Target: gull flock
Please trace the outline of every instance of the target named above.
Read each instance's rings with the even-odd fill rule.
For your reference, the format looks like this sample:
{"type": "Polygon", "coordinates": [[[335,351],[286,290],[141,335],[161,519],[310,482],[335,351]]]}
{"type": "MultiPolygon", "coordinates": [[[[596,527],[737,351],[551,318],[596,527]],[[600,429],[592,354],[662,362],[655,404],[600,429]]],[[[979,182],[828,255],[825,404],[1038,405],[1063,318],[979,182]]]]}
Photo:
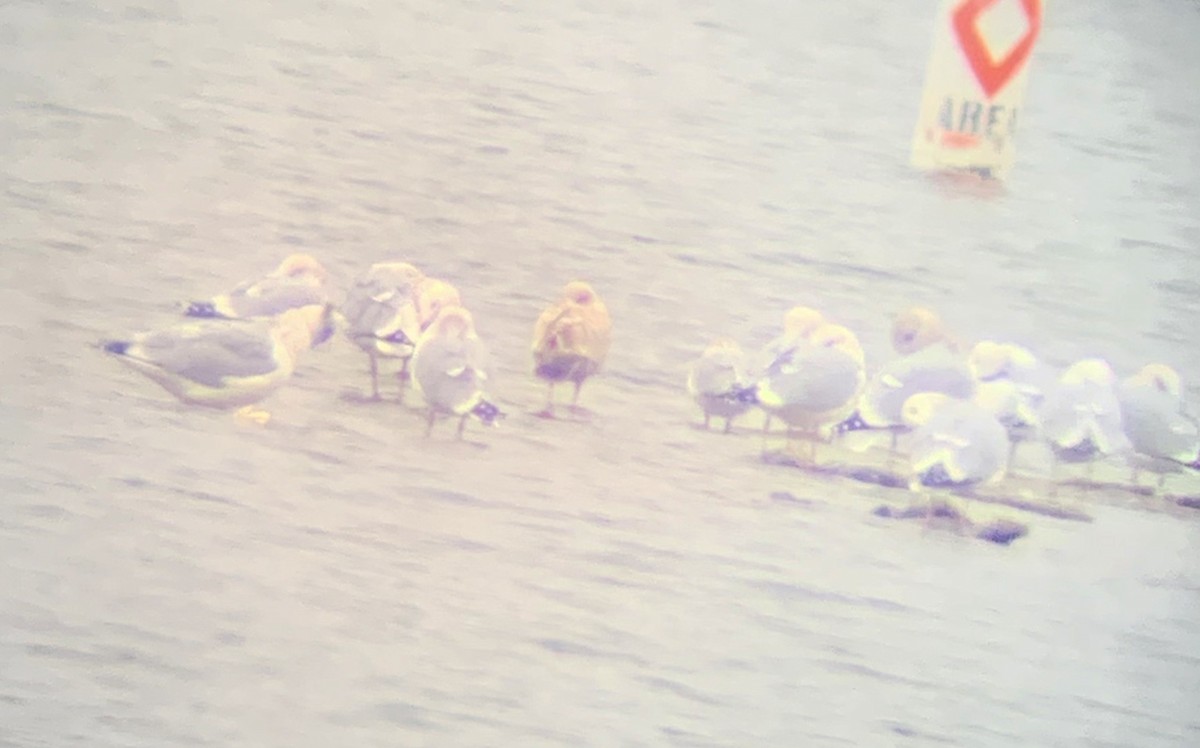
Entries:
{"type": "MultiPolygon", "coordinates": [[[[729,338],[715,339],[690,367],[684,385],[702,413],[704,429],[719,418],[725,433],[750,410],[762,411],[764,445],[772,421],[784,423],[788,449],[802,465],[818,465],[818,446],[862,432],[884,434],[893,458],[905,454],[912,489],[962,489],[1003,480],[1015,463],[1022,443],[1043,443],[1053,456],[1051,480],[1063,464],[1082,463],[1089,472],[1096,462],[1112,458],[1127,460],[1135,483],[1142,471],[1158,474],[1157,491],[1169,473],[1200,469],[1200,428],[1184,407],[1181,376],[1169,366],[1154,362],[1121,380],[1107,362],[1095,358],[1078,361],[1057,373],[1030,351],[1011,342],[981,341],[969,347],[949,333],[935,311],[915,307],[895,316],[891,336],[895,357],[870,373],[856,334],[810,307],[798,306],[784,314],[781,334],[752,356],[729,338]]],[[[439,418],[455,418],[460,439],[470,418],[491,426],[506,415],[488,397],[488,352],[456,287],[403,261],[375,263],[353,280],[340,304],[335,305],[327,271],[314,257],[296,253],[267,274],[210,299],[185,304],[184,319],[170,327],[103,342],[101,348],[187,404],[238,410],[239,416],[265,423],[270,415],[255,406],[290,380],[300,357],[339,330],[366,355],[371,399],[381,399],[380,367],[395,367],[400,400],[411,383],[425,401],[428,436],[439,418]]],[[[582,385],[601,370],[611,344],[612,322],[600,295],[586,282],[574,280],[532,321],[531,372],[547,386],[543,417],[556,415],[556,385],[573,385],[568,409],[577,413],[582,385]]]]}
{"type": "MultiPolygon", "coordinates": [[[[244,282],[227,293],[185,305],[185,320],[169,327],[101,343],[102,349],[153,380],[181,401],[193,405],[238,410],[238,416],[265,424],[270,414],[255,405],[288,382],[302,353],[330,338],[338,327],[368,358],[371,399],[380,400],[380,364],[397,362],[400,400],[410,380],[427,405],[427,436],[440,416],[458,418],[457,436],[461,438],[469,418],[491,426],[506,415],[488,397],[488,352],[457,289],[446,280],[430,277],[408,262],[378,262],[354,279],[341,304],[335,307],[327,270],[309,254],[294,254],[262,278],[244,282]]],[[[546,407],[539,414],[550,418],[555,414],[554,385],[569,382],[574,386],[570,410],[581,411],[578,401],[583,383],[601,369],[611,341],[611,322],[604,303],[587,282],[571,281],[535,321],[531,349],[535,375],[548,384],[546,407]]]]}
{"type": "Polygon", "coordinates": [[[975,485],[1002,482],[1017,460],[1018,447],[1025,443],[1044,443],[1052,455],[1051,483],[1063,464],[1082,463],[1090,476],[1094,464],[1111,458],[1127,460],[1133,471],[1130,480],[1136,484],[1141,470],[1158,474],[1155,490],[1162,490],[1167,473],[1200,470],[1200,430],[1183,405],[1181,376],[1166,364],[1154,363],[1121,380],[1106,361],[1095,358],[1080,360],[1057,373],[1027,349],[1010,342],[982,341],[968,347],[948,332],[935,311],[918,307],[896,315],[891,336],[895,357],[868,376],[861,347],[853,331],[825,319],[820,311],[800,306],[785,313],[782,332],[756,355],[745,355],[735,340],[716,339],[691,367],[686,389],[703,412],[705,429],[718,417],[728,433],[734,420],[756,407],[764,412],[764,442],[772,418],[785,422],[789,448],[801,464],[816,466],[818,445],[869,431],[886,436],[893,457],[904,440],[910,488],[920,491],[939,489],[968,491],[975,485]]]}

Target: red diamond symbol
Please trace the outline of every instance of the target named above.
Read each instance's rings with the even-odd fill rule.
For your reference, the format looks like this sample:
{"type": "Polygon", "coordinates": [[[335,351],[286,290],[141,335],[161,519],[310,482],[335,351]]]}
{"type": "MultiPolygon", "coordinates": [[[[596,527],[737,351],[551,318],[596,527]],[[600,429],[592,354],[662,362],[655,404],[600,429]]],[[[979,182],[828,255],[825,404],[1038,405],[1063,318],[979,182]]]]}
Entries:
{"type": "Polygon", "coordinates": [[[1028,26],[1025,33],[1003,59],[994,60],[978,27],[978,20],[981,15],[1000,0],[967,0],[952,12],[952,23],[955,34],[973,72],[988,98],[992,98],[1018,72],[1029,56],[1041,26],[1041,0],[1019,0],[1028,21],[1028,26]]]}

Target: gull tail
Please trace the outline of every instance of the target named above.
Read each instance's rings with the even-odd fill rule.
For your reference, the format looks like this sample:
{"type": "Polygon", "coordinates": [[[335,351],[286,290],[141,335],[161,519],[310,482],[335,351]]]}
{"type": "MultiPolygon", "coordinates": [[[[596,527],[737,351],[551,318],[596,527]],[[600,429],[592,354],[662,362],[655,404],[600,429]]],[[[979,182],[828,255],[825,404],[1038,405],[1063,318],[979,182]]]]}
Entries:
{"type": "Polygon", "coordinates": [[[945,466],[940,462],[933,465],[928,468],[918,476],[919,482],[923,485],[931,487],[945,487],[958,485],[959,481],[954,480],[950,475],[945,466]]]}
{"type": "Polygon", "coordinates": [[[486,425],[493,426],[507,415],[503,412],[494,404],[486,400],[482,400],[471,410],[471,414],[475,416],[486,425]]]}
{"type": "Polygon", "coordinates": [[[869,430],[873,428],[863,419],[859,411],[856,411],[843,421],[837,424],[834,428],[835,433],[839,434],[856,431],[869,430]]]}
{"type": "Polygon", "coordinates": [[[223,319],[227,317],[216,310],[215,304],[211,301],[193,301],[188,304],[184,312],[185,316],[201,318],[212,318],[223,319]]]}
{"type": "Polygon", "coordinates": [[[381,339],[389,343],[414,346],[415,344],[407,334],[402,330],[396,330],[396,331],[387,336],[383,336],[381,339]]]}
{"type": "Polygon", "coordinates": [[[101,346],[104,351],[110,353],[117,355],[125,355],[132,343],[128,341],[112,340],[110,341],[102,341],[101,346]]]}
{"type": "Polygon", "coordinates": [[[750,386],[734,388],[725,397],[735,402],[751,404],[760,404],[757,385],[750,385],[750,386]]]}

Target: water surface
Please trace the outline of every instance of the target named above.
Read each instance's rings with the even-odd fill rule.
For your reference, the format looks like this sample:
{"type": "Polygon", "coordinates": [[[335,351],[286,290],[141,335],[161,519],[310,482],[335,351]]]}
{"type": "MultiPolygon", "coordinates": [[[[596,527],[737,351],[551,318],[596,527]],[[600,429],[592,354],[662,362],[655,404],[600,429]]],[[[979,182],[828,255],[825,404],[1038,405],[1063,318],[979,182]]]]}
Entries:
{"type": "Polygon", "coordinates": [[[988,745],[1185,746],[1200,743],[1199,522],[1188,516],[1098,503],[1090,524],[1023,515],[1031,534],[1007,548],[872,517],[885,489],[760,463],[755,436],[700,433],[681,387],[686,366],[713,334],[763,344],[791,304],[812,303],[860,333],[872,364],[885,359],[888,315],[909,303],[935,304],[964,338],[1003,337],[1027,344],[1056,364],[1103,354],[1124,374],[1153,359],[1200,372],[1193,332],[1199,327],[1200,9],[1193,1],[1050,3],[1009,185],[988,197],[912,173],[906,159],[931,33],[931,3],[585,2],[215,3],[13,3],[0,8],[0,73],[5,317],[0,323],[0,553],[6,580],[0,601],[0,744],[17,746],[306,745],[988,745]],[[177,301],[208,295],[268,268],[294,250],[317,254],[343,283],[372,261],[401,257],[458,284],[496,358],[495,395],[513,414],[501,428],[455,444],[449,430],[425,441],[419,410],[347,398],[366,387],[365,360],[342,338],[310,355],[292,385],[267,401],[275,419],[263,430],[184,407],[91,347],[99,338],[172,321],[177,301]],[[609,304],[618,330],[607,373],[583,393],[595,416],[585,423],[531,419],[543,392],[529,375],[528,340],[537,311],[573,276],[590,279],[609,304]]]}

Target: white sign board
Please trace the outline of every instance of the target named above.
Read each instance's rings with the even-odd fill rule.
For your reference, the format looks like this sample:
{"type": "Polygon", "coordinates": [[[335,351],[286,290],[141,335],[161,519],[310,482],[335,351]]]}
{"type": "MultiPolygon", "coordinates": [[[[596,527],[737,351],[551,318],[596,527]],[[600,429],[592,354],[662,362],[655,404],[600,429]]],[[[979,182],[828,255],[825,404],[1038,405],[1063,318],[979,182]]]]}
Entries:
{"type": "Polygon", "coordinates": [[[1044,0],[943,0],[938,14],[932,50],[913,144],[912,161],[917,168],[939,170],[966,170],[1003,180],[1015,160],[1014,140],[1026,86],[1029,61],[1042,24],[1044,0]]]}

